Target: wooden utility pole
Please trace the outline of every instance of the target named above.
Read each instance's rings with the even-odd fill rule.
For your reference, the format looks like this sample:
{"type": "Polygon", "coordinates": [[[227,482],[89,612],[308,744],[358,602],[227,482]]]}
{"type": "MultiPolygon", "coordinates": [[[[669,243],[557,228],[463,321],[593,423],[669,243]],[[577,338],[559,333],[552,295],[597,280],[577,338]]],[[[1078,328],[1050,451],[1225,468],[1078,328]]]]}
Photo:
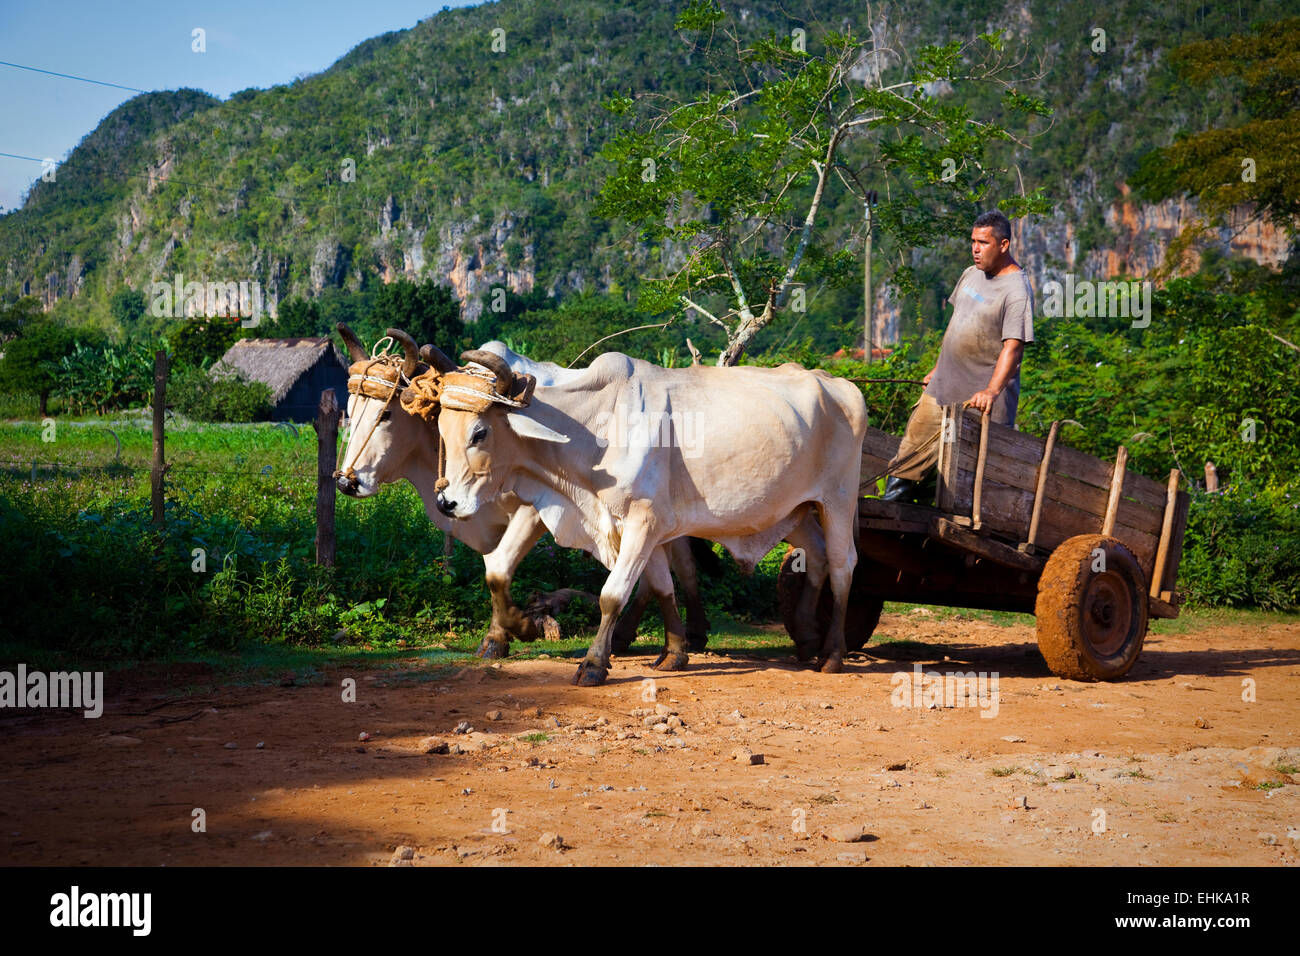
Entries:
{"type": "Polygon", "coordinates": [[[873,189],[864,195],[864,214],[866,227],[864,273],[864,361],[870,365],[873,358],[874,323],[871,272],[873,245],[873,214],[872,207],[877,203],[878,195],[873,189]]]}
{"type": "Polygon", "coordinates": [[[870,198],[863,202],[866,225],[865,252],[864,263],[864,340],[865,352],[864,359],[866,363],[870,364],[872,360],[872,351],[873,327],[871,276],[872,244],[872,216],[870,198]]]}
{"type": "Polygon", "coordinates": [[[158,349],[155,354],[153,403],[152,408],[152,438],[153,442],[151,476],[151,490],[152,522],[155,529],[161,531],[165,523],[164,500],[164,478],[166,467],[164,460],[164,426],[166,382],[168,371],[168,362],[166,352],[158,349]]]}
{"type": "Polygon", "coordinates": [[[316,503],[316,563],[331,568],[335,563],[335,498],[336,488],[334,475],[337,465],[337,438],[342,412],[338,405],[334,389],[328,388],[322,392],[318,406],[318,413],[314,424],[318,440],[318,473],[316,503]]]}

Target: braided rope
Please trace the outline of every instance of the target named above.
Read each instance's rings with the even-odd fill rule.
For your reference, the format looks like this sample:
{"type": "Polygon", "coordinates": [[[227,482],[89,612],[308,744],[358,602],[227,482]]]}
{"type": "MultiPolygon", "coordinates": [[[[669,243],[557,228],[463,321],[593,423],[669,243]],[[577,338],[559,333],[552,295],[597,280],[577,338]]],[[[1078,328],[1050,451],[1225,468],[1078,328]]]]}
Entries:
{"type": "MultiPolygon", "coordinates": [[[[402,390],[403,381],[409,382],[401,369],[404,358],[385,351],[364,362],[353,363],[349,368],[348,391],[366,400],[384,398],[384,406],[371,422],[370,427],[352,459],[355,464],[367,445],[384,413],[402,390]],[[377,367],[388,375],[379,376],[370,374],[377,367]]],[[[352,481],[356,480],[354,465],[343,466],[333,471],[333,477],[345,477],[352,481]]]]}
{"type": "Polygon", "coordinates": [[[408,387],[404,390],[401,400],[402,407],[409,413],[421,418],[431,425],[436,426],[440,403],[444,387],[442,376],[433,368],[412,378],[408,387]]]}

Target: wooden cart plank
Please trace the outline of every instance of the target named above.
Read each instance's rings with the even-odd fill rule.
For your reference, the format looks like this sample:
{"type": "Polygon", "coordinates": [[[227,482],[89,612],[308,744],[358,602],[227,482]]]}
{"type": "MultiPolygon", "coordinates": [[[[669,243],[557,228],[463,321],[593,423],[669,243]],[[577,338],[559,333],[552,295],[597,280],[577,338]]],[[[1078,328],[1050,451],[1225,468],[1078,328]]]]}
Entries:
{"type": "Polygon", "coordinates": [[[875,494],[876,490],[871,480],[874,476],[884,473],[890,461],[894,458],[902,438],[869,426],[863,443],[860,493],[875,494]]]}
{"type": "MultiPolygon", "coordinates": [[[[990,429],[989,460],[1004,460],[1009,467],[1027,473],[1031,481],[1035,477],[1043,455],[1045,440],[1008,427],[994,424],[990,429]]],[[[1112,467],[1109,463],[1059,443],[1054,451],[1053,472],[1108,492],[1111,484],[1112,467]]],[[[1152,510],[1163,513],[1165,498],[1165,484],[1132,472],[1132,482],[1126,481],[1122,494],[1152,510]]],[[[962,454],[968,446],[974,456],[974,439],[978,437],[980,413],[967,409],[959,418],[960,426],[957,440],[962,454]]]]}
{"type": "MultiPolygon", "coordinates": [[[[1075,508],[1095,514],[1099,525],[1105,513],[1109,491],[1077,480],[1060,471],[1060,456],[1056,453],[1064,448],[1058,444],[1053,453],[1053,462],[1046,480],[1045,494],[1047,499],[1071,503],[1075,508]]],[[[1152,509],[1127,492],[1135,487],[1135,479],[1144,477],[1127,471],[1118,520],[1120,525],[1134,528],[1144,533],[1158,535],[1161,530],[1164,502],[1159,510],[1152,509]]],[[[985,478],[1032,494],[1036,489],[1037,474],[1023,463],[997,458],[991,453],[986,464],[985,478]]],[[[975,452],[967,445],[960,449],[957,456],[958,471],[969,473],[969,478],[958,477],[958,481],[972,481],[976,462],[975,452]]]]}
{"type": "Polygon", "coordinates": [[[1185,491],[1179,491],[1176,504],[1174,521],[1171,533],[1169,551],[1162,583],[1162,593],[1176,593],[1176,582],[1181,558],[1191,496],[1185,491]]]}
{"type": "MultiPolygon", "coordinates": [[[[986,480],[981,505],[983,528],[987,531],[1004,535],[1018,542],[1024,540],[1032,516],[1033,492],[986,480]]],[[[1054,498],[1043,501],[1037,540],[1038,549],[1051,550],[1069,538],[1081,534],[1097,534],[1100,529],[1101,516],[1091,511],[1081,510],[1054,498]]],[[[1132,552],[1147,576],[1151,578],[1158,541],[1156,536],[1127,524],[1129,517],[1125,509],[1121,508],[1114,535],[1132,552]]],[[[973,475],[968,472],[959,472],[957,491],[953,496],[952,514],[961,515],[970,511],[973,475]]]]}

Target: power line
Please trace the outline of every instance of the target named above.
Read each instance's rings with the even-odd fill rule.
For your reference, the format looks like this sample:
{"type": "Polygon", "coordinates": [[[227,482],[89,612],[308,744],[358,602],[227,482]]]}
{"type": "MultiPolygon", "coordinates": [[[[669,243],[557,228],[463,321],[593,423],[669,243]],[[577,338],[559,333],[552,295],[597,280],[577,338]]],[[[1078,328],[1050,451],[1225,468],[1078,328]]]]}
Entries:
{"type": "Polygon", "coordinates": [[[8,153],[4,152],[0,152],[0,157],[4,157],[35,162],[43,163],[47,160],[39,158],[8,153]]]}
{"type": "Polygon", "coordinates": [[[75,80],[86,83],[125,90],[138,93],[145,93],[156,92],[151,90],[145,90],[133,87],[60,72],[43,69],[5,61],[0,61],[0,65],[22,70],[75,80]]]}
{"type": "MultiPolygon", "coordinates": [[[[140,174],[121,172],[120,175],[126,178],[134,178],[155,181],[160,185],[175,184],[193,188],[204,189],[225,194],[238,195],[238,190],[213,186],[208,184],[184,181],[171,178],[163,178],[140,174]]],[[[0,152],[0,157],[4,157],[40,163],[44,164],[47,160],[4,152],[0,152]]]]}

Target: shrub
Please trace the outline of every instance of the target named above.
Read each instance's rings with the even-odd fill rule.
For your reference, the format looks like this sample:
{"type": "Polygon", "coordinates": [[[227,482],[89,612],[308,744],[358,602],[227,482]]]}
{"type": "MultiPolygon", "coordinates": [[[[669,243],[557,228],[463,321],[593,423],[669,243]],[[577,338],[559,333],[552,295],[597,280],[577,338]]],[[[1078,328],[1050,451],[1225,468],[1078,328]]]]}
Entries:
{"type": "Polygon", "coordinates": [[[216,377],[199,368],[182,369],[171,377],[168,386],[168,401],[178,410],[191,419],[212,422],[248,422],[266,420],[270,414],[270,389],[265,383],[250,381],[234,371],[216,377]]]}
{"type": "Polygon", "coordinates": [[[1247,483],[1237,483],[1220,494],[1196,493],[1192,498],[1178,583],[1192,604],[1217,607],[1256,607],[1267,610],[1293,610],[1300,606],[1300,495],[1287,488],[1264,490],[1247,483]]]}

